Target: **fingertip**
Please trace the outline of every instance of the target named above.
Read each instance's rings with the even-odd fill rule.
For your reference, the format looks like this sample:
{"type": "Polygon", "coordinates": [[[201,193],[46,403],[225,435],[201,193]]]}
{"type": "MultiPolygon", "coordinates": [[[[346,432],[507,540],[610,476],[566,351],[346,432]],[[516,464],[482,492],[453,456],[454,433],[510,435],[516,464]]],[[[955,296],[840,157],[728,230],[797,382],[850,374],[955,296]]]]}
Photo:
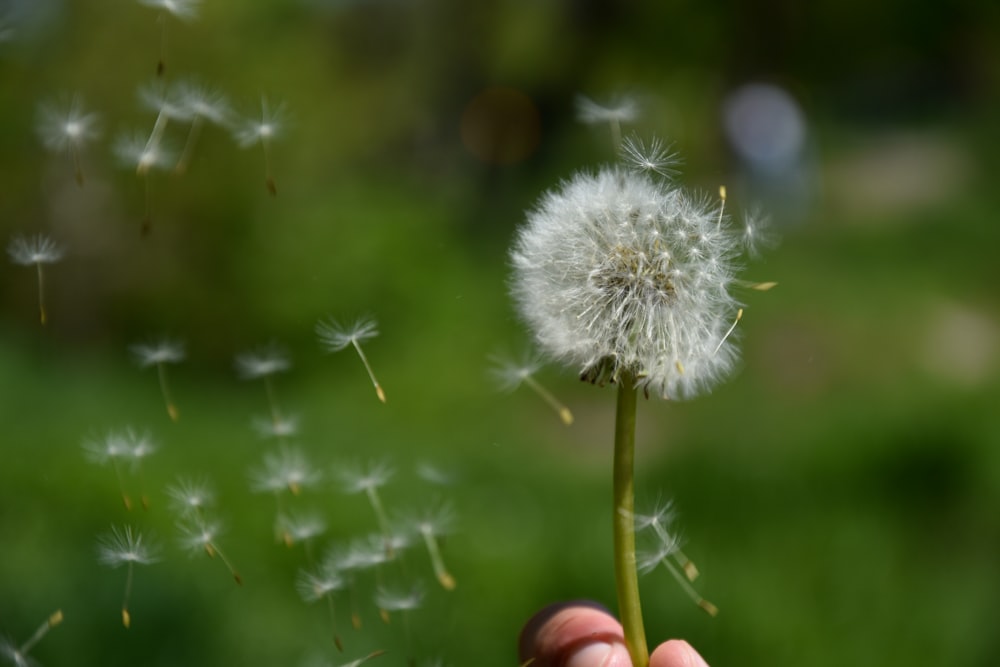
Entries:
{"type": "Polygon", "coordinates": [[[586,667],[590,665],[629,665],[618,661],[618,657],[624,647],[622,626],[602,607],[586,600],[552,605],[543,609],[530,619],[522,631],[519,641],[519,658],[522,664],[530,660],[532,667],[549,667],[557,665],[568,667],[586,667]]]}
{"type": "Polygon", "coordinates": [[[657,647],[650,656],[649,667],[709,667],[706,661],[688,642],[678,639],[674,639],[665,642],[657,647]]]}

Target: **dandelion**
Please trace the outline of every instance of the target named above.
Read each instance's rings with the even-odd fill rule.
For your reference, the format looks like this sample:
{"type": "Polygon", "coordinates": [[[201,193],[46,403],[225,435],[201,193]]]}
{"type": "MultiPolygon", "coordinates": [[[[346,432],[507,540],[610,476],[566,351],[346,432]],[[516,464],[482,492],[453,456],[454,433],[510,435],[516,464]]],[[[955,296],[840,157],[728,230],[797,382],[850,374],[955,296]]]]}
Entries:
{"type": "Polygon", "coordinates": [[[166,63],[167,23],[167,16],[171,15],[183,21],[191,20],[197,17],[200,0],[138,0],[140,4],[160,10],[157,20],[161,28],[160,54],[156,70],[157,76],[161,76],[165,73],[166,63]]]}
{"type": "Polygon", "coordinates": [[[286,350],[276,344],[272,343],[240,354],[235,357],[235,365],[237,373],[241,378],[247,380],[263,378],[269,407],[273,424],[284,422],[271,377],[276,374],[288,371],[291,367],[291,362],[286,350]]]}
{"type": "Polygon", "coordinates": [[[218,537],[223,533],[223,525],[221,521],[204,519],[200,514],[185,518],[178,522],[178,528],[181,534],[180,541],[182,547],[194,553],[203,552],[211,558],[218,557],[228,570],[238,585],[244,584],[242,578],[232,563],[219,546],[218,537]]]}
{"type": "Polygon", "coordinates": [[[79,96],[74,96],[66,109],[50,104],[39,106],[37,131],[45,147],[53,152],[69,152],[73,164],[75,180],[80,187],[84,182],[81,156],[84,146],[100,136],[100,118],[98,114],[85,111],[79,96]]]}
{"type": "Polygon", "coordinates": [[[621,149],[621,157],[625,163],[640,171],[655,173],[669,177],[676,172],[675,167],[679,161],[676,153],[671,153],[659,138],[654,138],[647,146],[639,137],[631,136],[625,139],[621,149]]]}
{"type": "Polygon", "coordinates": [[[206,479],[194,479],[181,477],[173,484],[168,486],[166,490],[167,494],[171,500],[171,509],[183,519],[197,518],[203,520],[206,509],[213,505],[215,501],[215,494],[206,479]]]}
{"type": "MultiPolygon", "coordinates": [[[[193,111],[177,93],[174,88],[169,88],[159,83],[155,83],[140,88],[139,92],[140,98],[144,105],[157,113],[153,128],[144,147],[144,153],[149,154],[155,152],[159,147],[169,120],[187,121],[192,115],[193,111]]],[[[139,159],[137,166],[137,174],[142,175],[152,166],[139,159]]]]}
{"type": "Polygon", "coordinates": [[[443,588],[449,591],[455,589],[456,583],[454,578],[445,567],[439,544],[437,539],[451,532],[454,524],[454,513],[450,505],[443,504],[428,510],[406,521],[423,540],[428,552],[436,578],[443,588]]]}
{"type": "Polygon", "coordinates": [[[637,390],[671,399],[689,398],[707,392],[733,370],[738,356],[732,335],[744,311],[732,291],[743,244],[725,212],[725,189],[717,206],[654,176],[659,172],[642,167],[644,162],[659,163],[655,146],[641,148],[633,141],[632,169],[619,166],[604,167],[595,173],[579,173],[545,195],[529,213],[512,250],[514,297],[540,348],[550,356],[578,367],[584,380],[597,384],[618,384],[613,475],[615,571],[620,615],[633,664],[646,664],[648,657],[639,601],[635,549],[634,480],[634,443],[637,390]]]}
{"type": "Polygon", "coordinates": [[[161,393],[170,419],[175,422],[179,420],[179,412],[171,396],[167,378],[166,365],[178,363],[185,358],[184,346],[182,342],[165,337],[155,342],[135,344],[129,347],[140,367],[145,368],[152,366],[157,367],[161,393]]]}
{"type": "MultiPolygon", "coordinates": [[[[131,429],[126,429],[122,435],[127,452],[127,455],[131,462],[133,471],[137,472],[140,480],[140,488],[144,488],[144,484],[142,470],[142,461],[157,450],[157,446],[148,433],[137,433],[131,429]]],[[[149,500],[145,492],[141,492],[141,503],[144,509],[148,509],[149,505],[149,500]]]]}
{"type": "Polygon", "coordinates": [[[311,513],[295,514],[285,513],[278,516],[277,523],[279,531],[289,548],[298,543],[302,543],[305,548],[308,561],[312,561],[311,553],[313,540],[324,533],[328,529],[325,521],[318,513],[311,513]]]}
{"type": "Polygon", "coordinates": [[[232,108],[226,96],[221,93],[191,82],[183,82],[178,88],[178,92],[181,106],[185,108],[191,120],[191,124],[185,144],[180,157],[175,167],[175,173],[184,173],[187,169],[196,143],[200,135],[201,129],[205,121],[224,127],[229,126],[233,113],[232,108]]]}
{"type": "Polygon", "coordinates": [[[702,597],[690,583],[699,575],[697,569],[680,548],[681,540],[677,534],[669,531],[667,527],[673,517],[672,507],[668,504],[656,508],[651,515],[636,515],[634,518],[637,531],[652,529],[657,537],[657,542],[655,548],[645,553],[636,554],[637,568],[640,574],[649,573],[662,564],[671,574],[688,596],[701,608],[713,617],[718,613],[717,607],[702,597]]]}
{"type": "Polygon", "coordinates": [[[143,183],[144,209],[144,216],[142,221],[141,232],[143,236],[148,235],[152,228],[152,189],[150,172],[155,169],[165,169],[174,162],[173,152],[158,139],[153,143],[149,142],[153,135],[148,138],[143,138],[138,132],[128,135],[120,135],[114,146],[115,153],[124,166],[134,166],[143,183]]]}
{"type": "Polygon", "coordinates": [[[389,521],[377,490],[386,484],[393,476],[395,471],[386,461],[372,461],[366,466],[358,465],[346,466],[336,472],[341,480],[344,492],[350,494],[365,493],[375,515],[385,540],[385,550],[391,554],[390,541],[392,532],[389,521]]]}
{"type": "Polygon", "coordinates": [[[298,448],[283,447],[278,452],[265,455],[263,465],[251,473],[252,486],[255,491],[279,493],[286,490],[295,495],[299,495],[303,489],[317,484],[322,477],[298,448]]]}
{"type": "Polygon", "coordinates": [[[40,323],[44,326],[48,318],[45,303],[45,283],[43,265],[58,262],[64,256],[64,249],[48,236],[40,234],[31,237],[17,235],[12,238],[7,247],[7,251],[10,258],[14,263],[27,266],[35,265],[37,274],[40,323]]]}
{"type": "Polygon", "coordinates": [[[304,601],[309,603],[326,600],[334,642],[339,651],[343,652],[343,644],[336,628],[336,618],[333,593],[343,589],[347,582],[339,570],[335,558],[326,557],[318,566],[300,571],[295,583],[297,591],[304,601]]]}
{"type": "Polygon", "coordinates": [[[263,438],[275,438],[280,441],[284,441],[296,435],[299,431],[299,418],[295,415],[281,415],[276,418],[271,417],[265,418],[256,418],[252,421],[252,425],[255,431],[263,438]]]}
{"type": "Polygon", "coordinates": [[[265,184],[271,196],[276,196],[277,192],[276,184],[272,175],[270,154],[272,141],[283,129],[285,110],[284,105],[280,105],[276,108],[272,108],[266,97],[261,97],[261,114],[260,119],[247,119],[235,130],[235,138],[239,146],[243,148],[249,148],[259,143],[263,149],[265,168],[265,184]]]}
{"type": "Polygon", "coordinates": [[[534,374],[541,368],[541,362],[534,358],[527,358],[520,363],[500,357],[493,357],[494,367],[490,370],[503,391],[512,391],[522,384],[526,385],[530,388],[550,406],[557,412],[564,424],[569,425],[573,423],[573,415],[569,408],[563,404],[548,390],[535,379],[534,374]]]}
{"type": "Polygon", "coordinates": [[[129,601],[131,593],[134,565],[148,565],[159,561],[159,547],[153,542],[144,538],[140,532],[134,531],[131,526],[127,525],[120,529],[113,526],[111,532],[101,537],[98,544],[98,558],[101,563],[115,569],[123,565],[127,567],[126,581],[121,612],[122,620],[125,629],[130,627],[131,619],[129,608],[129,601]]]}
{"type": "Polygon", "coordinates": [[[100,439],[90,438],[84,441],[83,446],[86,455],[89,460],[100,465],[111,464],[117,479],[122,500],[126,510],[131,510],[132,502],[125,489],[119,462],[128,459],[132,452],[127,438],[124,434],[117,432],[110,432],[100,439]]]}
{"type": "Polygon", "coordinates": [[[16,667],[28,667],[37,663],[28,655],[32,648],[53,628],[60,624],[63,620],[63,614],[60,609],[53,613],[40,625],[29,639],[19,646],[7,640],[0,640],[0,655],[6,658],[16,667]]]}
{"type": "Polygon", "coordinates": [[[327,351],[332,353],[344,349],[349,346],[353,346],[360,358],[366,370],[375,389],[377,396],[382,403],[386,403],[386,396],[375,376],[360,343],[378,336],[377,324],[374,319],[359,319],[349,326],[341,326],[337,321],[329,319],[318,322],[316,326],[316,332],[320,342],[327,351]]]}
{"type": "Polygon", "coordinates": [[[321,475],[310,463],[300,450],[284,445],[277,453],[265,454],[263,465],[250,471],[251,488],[256,492],[269,492],[275,496],[276,512],[274,528],[276,538],[290,546],[295,542],[283,522],[282,494],[287,491],[297,496],[306,488],[317,484],[321,479],[321,475]]]}
{"type": "Polygon", "coordinates": [[[403,617],[405,642],[411,645],[411,638],[409,618],[409,613],[420,608],[424,599],[424,590],[418,581],[408,589],[392,589],[382,586],[377,587],[375,595],[375,603],[382,615],[383,621],[389,623],[389,614],[393,612],[401,612],[403,617]]]}
{"type": "Polygon", "coordinates": [[[635,100],[630,98],[623,98],[610,105],[602,105],[583,95],[579,95],[576,99],[577,116],[580,121],[588,125],[608,123],[611,132],[613,145],[617,151],[622,144],[621,133],[621,123],[634,121],[639,115],[638,106],[635,100]]]}

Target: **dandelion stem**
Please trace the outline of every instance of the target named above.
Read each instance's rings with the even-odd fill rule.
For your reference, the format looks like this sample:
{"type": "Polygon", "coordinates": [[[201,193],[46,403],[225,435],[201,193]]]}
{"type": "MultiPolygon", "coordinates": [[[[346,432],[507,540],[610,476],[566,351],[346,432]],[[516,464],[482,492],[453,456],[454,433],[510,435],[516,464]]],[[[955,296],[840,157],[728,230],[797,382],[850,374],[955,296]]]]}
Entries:
{"type": "Polygon", "coordinates": [[[30,651],[47,633],[50,629],[61,623],[63,619],[62,610],[58,610],[50,615],[46,620],[24,644],[18,649],[18,653],[26,656],[30,651]]]}
{"type": "Polygon", "coordinates": [[[613,484],[614,509],[613,520],[615,576],[620,618],[623,626],[626,644],[634,667],[647,667],[649,658],[641,612],[636,564],[634,509],[634,456],[637,390],[631,373],[624,371],[620,373],[616,412],[613,484]]]}
{"type": "Polygon", "coordinates": [[[425,530],[421,532],[424,539],[435,574],[442,587],[447,590],[453,590],[456,586],[455,578],[447,571],[443,561],[439,546],[431,531],[425,530]]]}
{"type": "Polygon", "coordinates": [[[618,118],[612,118],[609,122],[614,153],[617,154],[620,152],[622,143],[621,124],[618,118]]]}
{"type": "Polygon", "coordinates": [[[383,507],[379,496],[375,487],[370,485],[365,487],[366,494],[376,516],[385,541],[385,548],[387,555],[391,555],[392,549],[391,530],[388,518],[383,507]]]}
{"type": "Polygon", "coordinates": [[[211,556],[218,555],[220,559],[230,572],[237,584],[241,586],[244,584],[241,576],[224,553],[215,542],[210,542],[206,545],[209,550],[210,548],[209,555],[211,556]]]}
{"type": "Polygon", "coordinates": [[[112,457],[111,460],[119,486],[120,491],[123,503],[127,511],[131,511],[132,505],[131,499],[126,492],[125,489],[123,480],[118,463],[116,458],[112,457]]]}
{"type": "Polygon", "coordinates": [[[194,115],[191,122],[191,126],[181,155],[174,169],[175,173],[182,174],[186,171],[192,155],[194,147],[200,134],[202,123],[202,118],[198,115],[194,115]]]}
{"type": "Polygon", "coordinates": [[[718,608],[713,604],[702,597],[691,585],[686,577],[666,558],[660,560],[685,592],[694,602],[711,616],[714,617],[718,614],[718,608]]]}
{"type": "Polygon", "coordinates": [[[127,571],[125,588],[121,612],[123,625],[127,630],[130,626],[130,614],[128,610],[128,602],[130,595],[132,585],[134,565],[133,561],[129,561],[127,567],[127,571]]]}
{"type": "Polygon", "coordinates": [[[329,613],[332,634],[334,643],[338,650],[342,653],[344,649],[342,641],[337,632],[336,627],[336,618],[335,607],[333,597],[328,591],[324,596],[326,600],[329,613]]]}
{"type": "Polygon", "coordinates": [[[266,137],[262,137],[261,143],[264,156],[265,170],[265,181],[268,192],[274,198],[277,194],[277,190],[275,181],[272,175],[271,169],[269,143],[266,137]]]}
{"type": "Polygon", "coordinates": [[[84,185],[84,179],[79,148],[75,143],[71,143],[70,150],[73,162],[75,179],[78,186],[81,187],[84,185]]]}
{"type": "Polygon", "coordinates": [[[357,340],[352,337],[351,341],[357,352],[366,370],[375,389],[377,396],[382,403],[386,403],[386,397],[384,392],[376,378],[366,356],[357,340]]]}
{"type": "Polygon", "coordinates": [[[272,422],[276,427],[283,421],[276,394],[273,384],[269,376],[265,376],[264,379],[266,393],[268,402],[272,417],[272,422]]]}
{"type": "Polygon", "coordinates": [[[558,413],[561,419],[567,426],[572,424],[574,419],[573,415],[569,408],[564,405],[553,395],[530,375],[524,375],[524,382],[558,413]]]}
{"type": "Polygon", "coordinates": [[[166,363],[157,363],[158,374],[161,392],[165,402],[167,412],[172,421],[177,422],[179,419],[179,412],[171,396],[167,379],[166,363]]]}
{"type": "Polygon", "coordinates": [[[47,314],[45,306],[44,293],[44,272],[42,262],[37,262],[36,265],[37,269],[40,322],[43,326],[47,324],[47,314]]]}

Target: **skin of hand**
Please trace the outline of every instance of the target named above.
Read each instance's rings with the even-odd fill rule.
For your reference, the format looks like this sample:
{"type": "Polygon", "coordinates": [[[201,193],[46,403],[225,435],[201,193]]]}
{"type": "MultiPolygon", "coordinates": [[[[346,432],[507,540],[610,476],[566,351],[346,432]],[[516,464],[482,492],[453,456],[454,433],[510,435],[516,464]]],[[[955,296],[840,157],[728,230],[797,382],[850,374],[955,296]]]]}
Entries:
{"type": "MultiPolygon", "coordinates": [[[[620,623],[598,604],[587,601],[554,604],[543,609],[532,617],[523,628],[519,642],[519,664],[533,667],[632,667],[620,623]]],[[[669,640],[659,645],[651,654],[649,667],[709,667],[703,658],[684,640],[669,640]]]]}

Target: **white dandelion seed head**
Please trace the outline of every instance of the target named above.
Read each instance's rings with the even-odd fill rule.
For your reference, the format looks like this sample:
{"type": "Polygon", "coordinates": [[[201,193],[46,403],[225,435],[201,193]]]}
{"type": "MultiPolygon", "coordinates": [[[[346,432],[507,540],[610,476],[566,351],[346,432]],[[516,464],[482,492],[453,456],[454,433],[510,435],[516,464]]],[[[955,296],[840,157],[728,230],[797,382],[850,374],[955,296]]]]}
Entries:
{"type": "Polygon", "coordinates": [[[625,138],[621,148],[621,156],[625,164],[636,170],[655,173],[668,177],[676,173],[676,168],[679,162],[678,154],[672,152],[659,138],[654,138],[648,143],[643,142],[639,137],[633,135],[625,138]]]}
{"type": "Polygon", "coordinates": [[[284,104],[280,104],[276,107],[272,106],[265,96],[261,98],[261,113],[260,118],[246,119],[238,124],[233,134],[238,145],[243,148],[248,148],[260,143],[265,143],[278,136],[283,129],[286,116],[286,109],[284,104]]]}
{"type": "Polygon", "coordinates": [[[177,524],[180,535],[179,542],[182,548],[193,553],[203,552],[207,549],[212,549],[219,536],[224,532],[224,526],[220,520],[212,520],[198,519],[189,521],[182,521],[177,524]]]}
{"type": "Polygon", "coordinates": [[[518,361],[510,358],[501,356],[490,356],[491,363],[490,374],[501,391],[513,391],[518,387],[528,378],[534,375],[542,366],[542,361],[535,355],[526,355],[518,361]]]}
{"type": "Polygon", "coordinates": [[[625,371],[646,391],[672,399],[689,398],[709,390],[734,369],[738,354],[730,333],[740,304],[730,291],[743,245],[718,206],[643,173],[607,166],[596,173],[580,173],[544,195],[519,232],[512,253],[513,295],[541,350],[558,359],[579,366],[582,378],[597,383],[615,380],[625,371]]]}
{"type": "Polygon", "coordinates": [[[144,173],[152,169],[165,169],[171,167],[175,164],[174,152],[162,142],[150,142],[147,137],[138,132],[120,135],[114,145],[114,152],[123,166],[135,168],[144,173]]]}
{"type": "Polygon", "coordinates": [[[79,96],[74,96],[67,106],[58,106],[53,103],[41,104],[38,109],[37,132],[44,146],[50,150],[58,152],[72,148],[78,149],[100,136],[100,115],[85,110],[79,96]]]}
{"type": "Polygon", "coordinates": [[[11,640],[7,638],[0,638],[0,656],[7,662],[15,667],[34,667],[40,664],[24,652],[20,650],[19,646],[11,640]]]}
{"type": "Polygon", "coordinates": [[[339,572],[325,560],[321,564],[311,569],[300,570],[295,583],[296,588],[301,598],[307,602],[315,602],[344,587],[346,582],[339,572]]]}
{"type": "Polygon", "coordinates": [[[159,546],[153,541],[143,536],[141,532],[133,530],[132,526],[126,525],[120,528],[113,525],[111,532],[100,537],[98,543],[98,560],[103,564],[113,568],[129,563],[146,565],[157,562],[159,558],[159,546]]]}
{"type": "Polygon", "coordinates": [[[385,460],[371,461],[366,464],[357,463],[343,466],[336,471],[336,475],[340,479],[344,493],[351,494],[366,492],[371,489],[376,489],[388,483],[395,473],[394,468],[385,460]]]}
{"type": "Polygon", "coordinates": [[[82,445],[86,456],[89,460],[100,465],[104,465],[110,461],[116,461],[130,455],[131,451],[130,445],[127,437],[123,432],[109,431],[106,435],[100,438],[90,437],[85,440],[82,445]]]}
{"type": "Polygon", "coordinates": [[[639,115],[638,103],[634,99],[627,97],[621,98],[609,104],[603,105],[583,95],[578,95],[576,101],[577,117],[579,121],[589,125],[608,123],[621,123],[634,121],[639,115]]]}
{"type": "Polygon", "coordinates": [[[215,495],[207,480],[201,479],[179,478],[177,482],[167,487],[166,491],[171,501],[171,507],[178,514],[185,517],[193,514],[197,515],[215,502],[215,495]]]}
{"type": "Polygon", "coordinates": [[[257,417],[252,420],[252,426],[261,438],[275,438],[279,439],[293,437],[299,432],[300,418],[296,415],[285,415],[278,417],[269,416],[263,417],[257,417]]]}
{"type": "Polygon", "coordinates": [[[387,611],[409,611],[417,609],[421,606],[424,598],[424,591],[421,585],[417,582],[409,589],[392,589],[385,587],[378,587],[375,594],[375,601],[377,606],[381,609],[387,611]]]}
{"type": "Polygon", "coordinates": [[[359,318],[349,325],[343,325],[332,319],[320,320],[314,329],[321,344],[328,352],[336,352],[356,343],[360,343],[378,336],[377,322],[371,318],[359,318]]]}
{"type": "Polygon", "coordinates": [[[21,265],[38,265],[58,262],[65,254],[63,247],[46,235],[39,234],[32,236],[14,235],[7,246],[7,252],[12,262],[21,265]]]}
{"type": "Polygon", "coordinates": [[[137,363],[143,368],[160,364],[177,363],[184,360],[185,356],[184,342],[167,337],[163,337],[153,341],[133,344],[129,348],[137,363]]]}
{"type": "Polygon", "coordinates": [[[291,490],[294,494],[303,489],[316,485],[322,478],[321,474],[308,460],[300,449],[284,447],[277,452],[265,455],[263,465],[251,472],[250,476],[252,489],[257,492],[271,492],[278,493],[291,490]]]}
{"type": "Polygon", "coordinates": [[[323,534],[327,529],[326,521],[316,512],[290,514],[286,513],[280,514],[277,519],[277,524],[281,533],[287,535],[292,543],[308,541],[323,534]]]}
{"type": "Polygon", "coordinates": [[[282,347],[274,343],[239,354],[235,357],[235,367],[238,374],[242,379],[253,379],[268,376],[287,371],[292,367],[288,352],[282,347]]]}
{"type": "Polygon", "coordinates": [[[200,0],[138,0],[139,4],[150,7],[159,9],[168,13],[182,20],[189,20],[197,18],[200,0]]]}
{"type": "Polygon", "coordinates": [[[233,109],[226,95],[218,91],[193,81],[181,81],[176,88],[178,103],[187,110],[188,114],[194,118],[203,118],[216,125],[225,127],[230,125],[234,114],[233,109]]]}

